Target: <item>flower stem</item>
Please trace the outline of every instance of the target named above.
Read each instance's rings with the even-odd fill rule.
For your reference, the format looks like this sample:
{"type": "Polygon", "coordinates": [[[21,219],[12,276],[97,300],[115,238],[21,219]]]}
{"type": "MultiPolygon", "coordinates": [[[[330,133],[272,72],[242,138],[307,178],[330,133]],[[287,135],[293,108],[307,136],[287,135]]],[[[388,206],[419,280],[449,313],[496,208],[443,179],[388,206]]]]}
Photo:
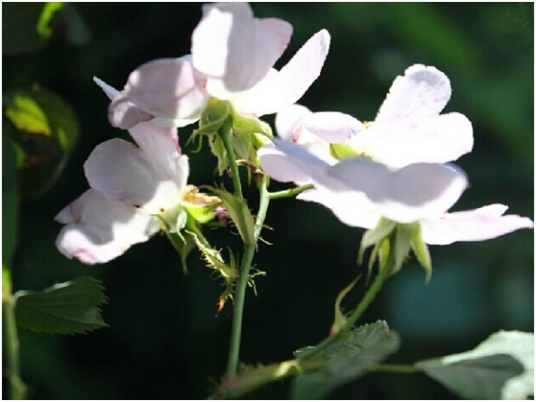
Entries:
{"type": "MultiPolygon", "coordinates": [[[[266,177],[262,176],[258,184],[260,196],[260,202],[255,225],[255,244],[251,245],[245,245],[245,251],[240,270],[240,276],[237,282],[235,293],[235,298],[233,314],[233,320],[230,344],[229,356],[226,374],[226,379],[229,380],[236,376],[239,358],[242,324],[245,296],[246,291],[249,280],[249,275],[258,240],[260,236],[270,201],[266,185],[266,177]]],[[[237,162],[233,161],[231,165],[237,162]]]]}
{"type": "Polygon", "coordinates": [[[235,194],[235,196],[241,200],[243,200],[243,196],[238,166],[236,162],[236,158],[232,144],[231,140],[232,132],[232,119],[228,118],[219,130],[219,134],[226,150],[229,162],[233,183],[235,194]]]}
{"type": "Polygon", "coordinates": [[[300,360],[313,358],[329,346],[334,343],[345,333],[350,330],[363,314],[379,292],[392,270],[395,261],[394,256],[394,252],[390,251],[386,262],[380,269],[378,274],[361,301],[355,310],[347,320],[343,328],[336,334],[326,339],[310,350],[300,355],[300,360]]]}
{"type": "Polygon", "coordinates": [[[2,305],[3,337],[3,346],[7,362],[7,373],[4,373],[7,377],[10,383],[10,390],[9,399],[14,400],[21,400],[25,398],[26,391],[25,386],[20,377],[19,354],[19,344],[15,318],[15,299],[10,296],[10,300],[2,305]]]}
{"type": "Polygon", "coordinates": [[[293,197],[303,192],[314,188],[314,184],[307,184],[302,186],[290,189],[277,192],[269,193],[269,198],[270,200],[293,197]]]}

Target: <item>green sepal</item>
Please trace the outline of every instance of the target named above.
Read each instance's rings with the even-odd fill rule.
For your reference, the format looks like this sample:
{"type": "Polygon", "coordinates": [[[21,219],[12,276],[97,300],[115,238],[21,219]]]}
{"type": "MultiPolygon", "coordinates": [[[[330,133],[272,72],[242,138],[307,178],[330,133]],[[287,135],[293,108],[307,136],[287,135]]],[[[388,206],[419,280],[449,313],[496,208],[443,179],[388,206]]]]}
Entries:
{"type": "Polygon", "coordinates": [[[241,199],[226,191],[217,189],[209,186],[208,188],[222,200],[232,220],[237,228],[242,239],[245,245],[255,245],[254,226],[255,228],[254,220],[245,200],[241,199]]]}
{"type": "Polygon", "coordinates": [[[188,232],[184,231],[185,232],[173,232],[175,233],[166,232],[168,238],[179,255],[181,262],[183,272],[186,276],[187,273],[188,275],[187,258],[190,253],[194,248],[196,244],[194,237],[188,232]]]}
{"type": "Polygon", "coordinates": [[[214,219],[217,208],[222,205],[222,201],[218,197],[212,196],[202,193],[200,193],[197,187],[189,185],[186,190],[183,196],[182,205],[188,214],[189,217],[201,224],[206,224],[214,219]]]}
{"type": "Polygon", "coordinates": [[[219,250],[212,248],[205,244],[192,232],[187,232],[193,239],[196,245],[201,252],[204,260],[209,268],[211,268],[218,272],[227,282],[234,282],[239,276],[239,271],[237,267],[236,260],[230,252],[230,264],[226,264],[219,250]]]}
{"type": "Polygon", "coordinates": [[[382,217],[376,227],[372,229],[366,231],[362,238],[360,247],[358,255],[358,263],[361,264],[362,263],[364,254],[367,248],[380,243],[380,242],[386,238],[388,238],[395,228],[397,223],[382,217]]]}
{"type": "Polygon", "coordinates": [[[390,274],[394,274],[398,272],[407,258],[410,252],[413,239],[415,234],[418,230],[421,225],[417,222],[406,224],[397,224],[394,236],[394,244],[392,244],[394,255],[394,264],[392,270],[390,274]]]}
{"type": "Polygon", "coordinates": [[[418,227],[414,233],[411,246],[415,255],[420,263],[424,269],[426,274],[426,283],[430,282],[432,271],[432,267],[431,258],[427,244],[423,241],[422,236],[420,223],[418,227]]]}
{"type": "Polygon", "coordinates": [[[342,160],[354,157],[362,156],[362,154],[358,153],[352,146],[346,143],[330,143],[330,152],[333,157],[338,160],[342,160]]]}
{"type": "Polygon", "coordinates": [[[216,98],[211,98],[201,115],[199,123],[199,129],[194,131],[193,135],[208,134],[216,133],[222,126],[231,113],[232,109],[230,103],[226,101],[222,101],[216,98]]]}
{"type": "Polygon", "coordinates": [[[334,310],[335,314],[334,321],[330,329],[330,335],[332,336],[339,332],[339,331],[345,327],[347,319],[341,308],[342,301],[346,296],[353,288],[359,279],[358,277],[344,288],[338,295],[336,299],[334,310]]]}
{"type": "Polygon", "coordinates": [[[254,116],[241,114],[237,112],[233,109],[231,113],[233,122],[232,128],[235,133],[249,134],[253,134],[258,133],[263,135],[267,137],[271,140],[273,140],[273,134],[271,129],[269,125],[261,120],[254,116]]]}

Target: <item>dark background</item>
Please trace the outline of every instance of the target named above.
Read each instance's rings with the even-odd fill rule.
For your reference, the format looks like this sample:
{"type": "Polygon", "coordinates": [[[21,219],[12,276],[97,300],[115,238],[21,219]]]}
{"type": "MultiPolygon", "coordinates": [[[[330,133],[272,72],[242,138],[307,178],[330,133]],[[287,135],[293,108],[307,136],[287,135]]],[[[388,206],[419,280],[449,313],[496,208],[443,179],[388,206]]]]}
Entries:
{"type": "MultiPolygon", "coordinates": [[[[92,34],[92,41],[81,48],[68,44],[60,34],[38,52],[3,57],[3,90],[39,84],[63,96],[75,109],[81,128],[81,139],[59,181],[43,196],[20,206],[20,234],[14,274],[14,289],[42,289],[57,282],[83,276],[101,278],[110,301],[102,310],[109,327],[80,337],[39,335],[21,330],[22,375],[32,399],[185,399],[206,397],[225,369],[231,321],[230,304],[217,316],[216,302],[223,289],[193,252],[189,259],[189,275],[183,276],[179,258],[163,236],[133,247],[125,255],[105,265],[91,267],[66,259],[53,244],[60,229],[53,216],[88,188],[81,166],[94,147],[105,140],[127,134],[108,125],[106,115],[108,99],[92,81],[93,75],[120,89],[133,69],[151,59],[189,54],[190,36],[201,15],[201,4],[126,3],[104,4],[76,4],[92,34]]],[[[290,47],[275,67],[281,67],[312,34],[325,27],[333,36],[330,51],[321,76],[300,101],[315,111],[335,110],[349,113],[361,120],[372,120],[394,78],[415,62],[435,66],[450,76],[454,94],[445,111],[460,111],[474,123],[475,150],[458,161],[470,176],[471,186],[454,209],[470,209],[497,202],[509,205],[511,213],[533,217],[534,189],[533,5],[528,3],[459,4],[389,3],[378,4],[320,3],[285,4],[253,3],[255,16],[284,18],[295,26],[290,47]]],[[[431,282],[425,286],[425,275],[413,259],[389,282],[361,322],[384,319],[402,336],[402,348],[388,362],[401,363],[468,350],[500,328],[533,331],[533,232],[524,230],[495,240],[431,248],[434,270],[431,282]]],[[[324,207],[292,200],[279,200],[270,207],[263,236],[272,246],[261,244],[254,264],[268,275],[257,280],[257,297],[249,289],[245,312],[241,361],[251,364],[289,360],[292,350],[323,340],[332,322],[334,297],[361,271],[355,261],[362,230],[345,227],[324,207]]],[[[452,398],[451,394],[422,375],[371,374],[335,393],[333,397],[355,399],[407,399],[452,398]]],[[[217,161],[205,150],[191,157],[190,183],[200,185],[219,181],[213,173],[217,161]]],[[[223,229],[206,234],[215,245],[239,247],[239,237],[223,229]]],[[[274,384],[250,396],[261,398],[287,398],[288,382],[274,384]]],[[[363,281],[347,302],[349,309],[363,294],[363,281]]],[[[178,132],[185,153],[194,149],[184,146],[192,128],[178,132]]],[[[257,200],[254,188],[248,190],[248,200],[255,211],[257,200]]],[[[272,190],[285,188],[273,182],[272,190]]]]}

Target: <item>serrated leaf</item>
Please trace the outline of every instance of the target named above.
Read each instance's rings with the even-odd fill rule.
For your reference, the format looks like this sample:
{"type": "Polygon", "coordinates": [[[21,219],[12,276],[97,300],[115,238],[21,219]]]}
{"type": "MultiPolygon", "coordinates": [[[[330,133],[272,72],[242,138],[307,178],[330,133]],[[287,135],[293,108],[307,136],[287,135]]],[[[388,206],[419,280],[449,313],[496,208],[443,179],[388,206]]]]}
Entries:
{"type": "Polygon", "coordinates": [[[30,89],[18,89],[3,94],[3,112],[14,128],[11,138],[23,152],[22,165],[20,169],[20,182],[22,197],[27,198],[35,197],[42,194],[53,184],[63,169],[77,141],[79,128],[72,108],[58,96],[47,90],[35,86],[30,89]]]}
{"type": "Polygon", "coordinates": [[[72,281],[56,284],[40,292],[20,291],[15,294],[16,302],[15,312],[17,324],[21,327],[39,333],[62,334],[80,334],[107,326],[101,318],[100,306],[107,301],[101,282],[92,278],[82,277],[72,281]]]}
{"type": "Polygon", "coordinates": [[[427,360],[416,363],[416,367],[422,370],[428,375],[442,384],[457,395],[469,399],[526,399],[534,394],[534,334],[515,331],[501,331],[494,334],[471,351],[436,359],[427,360]]]}
{"type": "Polygon", "coordinates": [[[398,349],[400,343],[398,335],[390,331],[384,320],[362,326],[340,335],[338,340],[313,358],[323,362],[317,371],[300,375],[293,381],[291,393],[293,399],[323,399],[337,388],[366,374],[372,366],[376,365],[398,349]]]}
{"type": "Polygon", "coordinates": [[[226,191],[217,189],[212,187],[207,187],[222,200],[231,218],[239,232],[245,245],[255,245],[254,226],[255,226],[253,217],[247,205],[246,201],[238,198],[232,194],[226,191]]]}

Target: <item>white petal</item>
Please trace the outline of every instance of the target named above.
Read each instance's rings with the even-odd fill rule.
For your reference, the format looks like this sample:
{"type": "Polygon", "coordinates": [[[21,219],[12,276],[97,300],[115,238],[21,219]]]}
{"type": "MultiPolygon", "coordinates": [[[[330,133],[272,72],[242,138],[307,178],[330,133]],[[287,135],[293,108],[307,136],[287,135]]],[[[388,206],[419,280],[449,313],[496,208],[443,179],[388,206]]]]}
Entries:
{"type": "Polygon", "coordinates": [[[402,167],[410,164],[423,162],[434,163],[443,163],[452,161],[471,151],[473,147],[473,136],[472,123],[463,115],[457,112],[433,117],[417,123],[412,124],[402,121],[388,125],[373,123],[369,130],[368,144],[366,144],[364,151],[376,160],[396,168],[402,167]]]}
{"type": "Polygon", "coordinates": [[[103,90],[110,100],[114,101],[113,100],[119,93],[119,91],[107,84],[103,81],[96,77],[93,77],[94,82],[103,90]]]}
{"type": "Polygon", "coordinates": [[[293,140],[294,132],[298,125],[304,118],[312,113],[307,107],[297,104],[293,104],[287,108],[283,109],[276,114],[275,123],[276,130],[279,137],[288,141],[293,140]]]}
{"type": "Polygon", "coordinates": [[[260,116],[275,113],[297,102],[319,76],[328,52],[330,43],[330,34],[325,30],[321,30],[308,40],[305,44],[283,68],[271,79],[264,80],[250,90],[241,95],[234,102],[237,109],[243,112],[251,113],[260,116]]]}
{"type": "Polygon", "coordinates": [[[301,184],[305,184],[311,181],[308,174],[302,170],[300,166],[295,164],[292,159],[288,157],[285,153],[279,150],[270,144],[259,149],[257,154],[261,162],[261,166],[264,172],[274,179],[281,182],[293,182],[301,184]]]}
{"type": "Polygon", "coordinates": [[[142,207],[148,213],[158,213],[175,206],[180,202],[186,183],[188,175],[188,160],[186,156],[180,154],[176,138],[176,130],[156,127],[150,123],[140,123],[129,131],[141,148],[120,139],[112,139],[96,147],[84,165],[86,176],[91,187],[101,192],[110,200],[121,201],[142,207]]]}
{"type": "Polygon", "coordinates": [[[449,79],[445,74],[433,67],[417,64],[408,68],[403,77],[397,77],[391,87],[388,95],[381,107],[374,123],[389,123],[392,127],[399,122],[403,121],[406,122],[418,123],[424,120],[437,115],[441,112],[449,100],[451,95],[451,88],[449,79]]]}
{"type": "Polygon", "coordinates": [[[533,221],[528,218],[515,215],[510,215],[502,216],[508,207],[500,204],[493,204],[473,210],[460,212],[449,213],[434,219],[428,219],[422,222],[422,232],[423,240],[429,244],[444,245],[453,243],[459,241],[482,241],[498,237],[520,229],[526,228],[530,229],[534,227],[533,221]]]}
{"type": "Polygon", "coordinates": [[[305,117],[301,123],[306,130],[311,133],[330,143],[342,143],[361,133],[366,128],[363,124],[352,116],[338,112],[316,112],[305,117]]]}
{"type": "Polygon", "coordinates": [[[149,62],[141,66],[130,74],[127,84],[122,92],[112,102],[109,109],[111,123],[116,126],[129,128],[133,126],[132,121],[122,122],[131,114],[135,114],[132,108],[138,109],[142,115],[141,121],[147,121],[147,116],[168,119],[198,119],[201,112],[207,104],[209,97],[205,90],[206,78],[193,68],[190,55],[175,59],[160,59],[149,62]]]}
{"type": "Polygon", "coordinates": [[[377,208],[362,194],[355,192],[334,193],[329,191],[312,189],[298,195],[296,198],[301,200],[314,202],[322,205],[330,209],[337,217],[340,221],[349,226],[369,229],[376,226],[381,216],[377,208]]]}
{"type": "Polygon", "coordinates": [[[384,217],[400,223],[408,223],[421,220],[425,218],[438,216],[449,209],[459,198],[467,186],[467,178],[462,170],[452,165],[422,164],[414,164],[393,172],[383,165],[364,158],[351,158],[341,162],[329,169],[329,175],[340,180],[355,191],[363,192],[376,206],[384,217]]]}
{"type": "Polygon", "coordinates": [[[153,115],[144,111],[134,104],[126,93],[119,93],[119,95],[114,98],[108,109],[108,118],[111,125],[123,129],[129,129],[142,122],[151,121],[155,117],[153,115]]]}
{"type": "Polygon", "coordinates": [[[285,50],[292,34],[292,26],[283,20],[275,19],[255,19],[248,3],[216,3],[203,6],[203,15],[202,19],[194,31],[192,37],[192,53],[194,66],[209,78],[206,89],[213,95],[221,99],[228,99],[229,94],[248,90],[258,83],[268,72],[285,50]]]}
{"type": "Polygon", "coordinates": [[[109,201],[100,192],[93,190],[89,190],[62,211],[57,218],[63,223],[69,223],[61,231],[56,241],[57,248],[68,258],[74,257],[87,264],[105,263],[121,255],[132,245],[147,241],[149,237],[159,231],[161,226],[157,218],[141,213],[134,207],[121,202],[109,201]],[[69,222],[64,221],[66,213],[71,218],[69,222]]]}

